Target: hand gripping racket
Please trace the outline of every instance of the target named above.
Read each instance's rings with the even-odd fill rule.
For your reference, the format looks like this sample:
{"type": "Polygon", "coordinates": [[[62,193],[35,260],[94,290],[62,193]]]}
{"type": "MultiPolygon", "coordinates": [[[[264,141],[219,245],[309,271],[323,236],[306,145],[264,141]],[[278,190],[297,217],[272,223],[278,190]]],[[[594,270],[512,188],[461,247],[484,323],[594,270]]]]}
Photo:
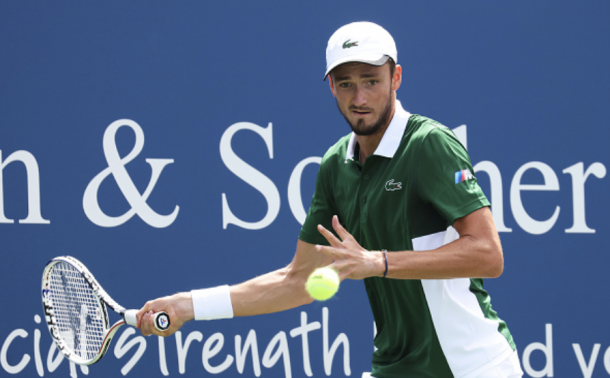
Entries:
{"type": "MultiPolygon", "coordinates": [[[[124,324],[135,326],[137,322],[136,314],[139,310],[127,310],[114,301],[104,290],[86,267],[78,260],[69,256],[60,256],[51,260],[44,269],[42,281],[42,300],[47,324],[52,337],[60,351],[72,362],[82,365],[90,365],[101,359],[105,354],[116,331],[124,324]],[[120,314],[123,318],[110,327],[107,306],[120,314]]],[[[157,312],[154,317],[154,326],[161,331],[169,329],[170,321],[168,314],[164,312],[157,312]]]]}

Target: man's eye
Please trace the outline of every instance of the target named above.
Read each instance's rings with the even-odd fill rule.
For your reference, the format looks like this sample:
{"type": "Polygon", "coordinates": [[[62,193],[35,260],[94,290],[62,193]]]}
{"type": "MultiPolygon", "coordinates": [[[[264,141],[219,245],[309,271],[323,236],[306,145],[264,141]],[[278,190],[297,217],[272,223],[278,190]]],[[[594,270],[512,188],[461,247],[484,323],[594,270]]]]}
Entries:
{"type": "Polygon", "coordinates": [[[345,83],[341,83],[338,85],[342,88],[347,88],[351,86],[351,83],[349,83],[343,82],[345,83]]]}
{"type": "Polygon", "coordinates": [[[369,85],[376,85],[378,82],[378,80],[371,80],[367,83],[369,83],[369,85]]]}

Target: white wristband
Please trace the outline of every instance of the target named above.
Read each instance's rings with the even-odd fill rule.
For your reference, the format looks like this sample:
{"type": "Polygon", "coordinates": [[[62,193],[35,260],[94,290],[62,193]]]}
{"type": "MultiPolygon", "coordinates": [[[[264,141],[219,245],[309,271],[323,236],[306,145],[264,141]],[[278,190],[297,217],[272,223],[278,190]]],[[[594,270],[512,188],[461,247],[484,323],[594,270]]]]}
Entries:
{"type": "Polygon", "coordinates": [[[206,289],[192,290],[191,293],[195,320],[208,320],[232,318],[234,316],[230,294],[230,290],[228,285],[220,286],[206,289]]]}

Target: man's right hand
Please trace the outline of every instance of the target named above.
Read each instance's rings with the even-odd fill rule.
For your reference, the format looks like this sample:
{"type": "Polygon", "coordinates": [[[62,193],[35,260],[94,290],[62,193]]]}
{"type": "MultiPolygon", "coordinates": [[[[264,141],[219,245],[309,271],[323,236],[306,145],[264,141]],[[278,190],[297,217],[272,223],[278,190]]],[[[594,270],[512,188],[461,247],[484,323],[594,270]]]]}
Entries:
{"type": "Polygon", "coordinates": [[[193,319],[194,315],[193,306],[190,292],[184,292],[161,298],[156,299],[148,302],[137,312],[137,328],[139,328],[145,337],[152,334],[160,336],[169,336],[173,334],[181,328],[183,324],[193,319]],[[157,330],[154,326],[153,315],[159,311],[164,311],[169,315],[170,321],[170,326],[168,330],[164,331],[157,330]]]}

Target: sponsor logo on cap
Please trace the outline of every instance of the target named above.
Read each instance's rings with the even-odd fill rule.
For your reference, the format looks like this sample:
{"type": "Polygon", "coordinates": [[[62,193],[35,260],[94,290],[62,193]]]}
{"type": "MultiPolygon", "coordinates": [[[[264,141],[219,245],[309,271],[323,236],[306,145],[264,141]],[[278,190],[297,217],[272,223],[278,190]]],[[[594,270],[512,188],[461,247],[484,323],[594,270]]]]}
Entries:
{"type": "Polygon", "coordinates": [[[345,49],[350,48],[354,46],[358,46],[358,41],[354,42],[350,42],[351,39],[349,39],[343,43],[343,49],[345,49]]]}

